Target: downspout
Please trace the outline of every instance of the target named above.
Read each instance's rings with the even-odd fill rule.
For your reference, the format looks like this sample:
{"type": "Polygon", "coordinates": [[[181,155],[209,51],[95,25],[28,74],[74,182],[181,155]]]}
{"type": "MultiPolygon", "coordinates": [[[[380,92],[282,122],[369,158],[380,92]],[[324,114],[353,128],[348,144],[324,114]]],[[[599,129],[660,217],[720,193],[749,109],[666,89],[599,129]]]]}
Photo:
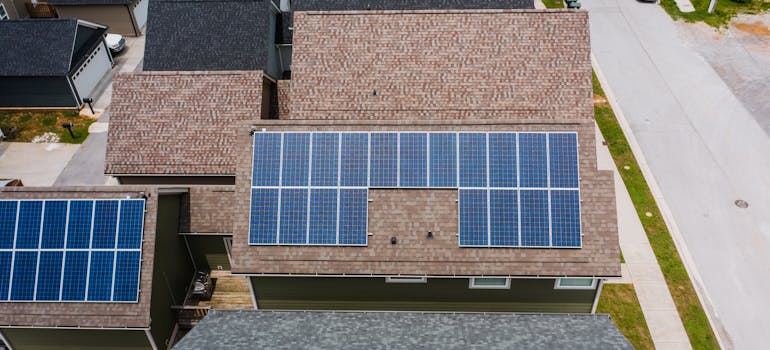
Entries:
{"type": "MultiPolygon", "coordinates": [[[[135,36],[141,36],[141,30],[138,26],[135,19],[134,14],[131,8],[131,5],[135,5],[135,0],[132,0],[129,4],[125,6],[125,7],[129,13],[129,18],[131,23],[134,30],[135,36]]],[[[148,1],[150,0],[146,0],[144,1],[148,1]]]]}
{"type": "Polygon", "coordinates": [[[591,314],[595,314],[603,287],[603,279],[599,279],[595,297],[593,303],[591,311],[591,314]]]}
{"type": "Polygon", "coordinates": [[[149,328],[147,328],[146,330],[145,328],[145,333],[150,343],[153,350],[158,350],[158,348],[156,344],[149,328]]]}
{"type": "Polygon", "coordinates": [[[252,282],[252,278],[250,277],[246,277],[249,284],[249,288],[251,293],[251,297],[254,309],[257,310],[259,309],[258,306],[252,282]]]}

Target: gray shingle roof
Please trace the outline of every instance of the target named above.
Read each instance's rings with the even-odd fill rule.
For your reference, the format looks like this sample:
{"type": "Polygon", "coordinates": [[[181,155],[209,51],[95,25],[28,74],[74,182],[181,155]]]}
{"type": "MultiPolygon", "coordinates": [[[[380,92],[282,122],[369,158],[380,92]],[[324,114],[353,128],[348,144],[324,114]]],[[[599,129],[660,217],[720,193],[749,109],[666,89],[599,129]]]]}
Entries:
{"type": "Polygon", "coordinates": [[[271,13],[269,0],[221,0],[215,1],[193,0],[152,0],[149,5],[149,14],[144,61],[144,70],[163,71],[206,71],[229,70],[265,70],[267,63],[269,30],[271,13]]]}
{"type": "Polygon", "coordinates": [[[133,0],[47,0],[48,5],[125,5],[130,4],[133,0]]]}
{"type": "Polygon", "coordinates": [[[409,312],[338,312],[266,311],[226,311],[214,310],[177,344],[174,349],[374,349],[616,349],[634,349],[606,315],[546,315],[499,313],[431,313],[409,312]]]}
{"type": "Polygon", "coordinates": [[[56,76],[65,75],[70,69],[71,58],[78,23],[76,19],[35,19],[33,20],[16,20],[0,21],[0,72],[0,76],[56,76]]]}

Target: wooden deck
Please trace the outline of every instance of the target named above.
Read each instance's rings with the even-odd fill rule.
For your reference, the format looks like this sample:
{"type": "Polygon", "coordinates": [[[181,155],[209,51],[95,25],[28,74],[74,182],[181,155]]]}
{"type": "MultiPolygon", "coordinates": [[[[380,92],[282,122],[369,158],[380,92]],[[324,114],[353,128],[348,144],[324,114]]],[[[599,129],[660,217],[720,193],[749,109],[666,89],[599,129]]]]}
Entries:
{"type": "Polygon", "coordinates": [[[253,309],[250,289],[246,277],[232,275],[229,271],[220,271],[216,270],[211,272],[211,277],[216,279],[216,285],[214,292],[210,301],[200,301],[198,306],[214,309],[234,310],[241,309],[253,309]]]}

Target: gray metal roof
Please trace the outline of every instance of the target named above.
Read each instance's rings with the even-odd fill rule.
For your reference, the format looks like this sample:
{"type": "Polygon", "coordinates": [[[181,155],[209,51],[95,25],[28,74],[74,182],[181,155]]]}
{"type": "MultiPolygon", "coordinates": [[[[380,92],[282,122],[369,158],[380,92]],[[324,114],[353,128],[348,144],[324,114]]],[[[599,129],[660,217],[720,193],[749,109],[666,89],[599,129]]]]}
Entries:
{"type": "Polygon", "coordinates": [[[213,310],[173,348],[176,349],[398,349],[634,349],[606,315],[571,315],[492,313],[380,312],[275,311],[227,311],[213,310]]]}
{"type": "Polygon", "coordinates": [[[264,70],[267,64],[268,45],[274,44],[268,41],[271,11],[270,0],[152,0],[149,4],[149,13],[144,61],[144,70],[153,71],[209,71],[232,70],[264,70]]]}
{"type": "Polygon", "coordinates": [[[78,24],[77,19],[33,19],[31,20],[12,20],[0,21],[0,72],[0,76],[59,76],[67,74],[70,69],[74,43],[78,24]]]}

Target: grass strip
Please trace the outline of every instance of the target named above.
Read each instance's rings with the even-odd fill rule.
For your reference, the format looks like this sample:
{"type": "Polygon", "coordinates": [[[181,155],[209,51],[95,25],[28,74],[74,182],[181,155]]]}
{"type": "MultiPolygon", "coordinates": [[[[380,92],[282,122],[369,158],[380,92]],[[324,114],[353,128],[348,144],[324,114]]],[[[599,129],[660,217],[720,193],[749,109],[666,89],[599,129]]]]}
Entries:
{"type": "Polygon", "coordinates": [[[636,294],[634,289],[633,284],[604,284],[597,308],[597,313],[608,314],[611,316],[613,321],[621,332],[631,343],[638,350],[655,349],[648,327],[636,294]]]}
{"type": "Polygon", "coordinates": [[[563,0],[542,0],[542,2],[546,7],[547,8],[564,8],[565,6],[563,0]]]}
{"type": "Polygon", "coordinates": [[[680,19],[689,22],[703,22],[717,28],[721,28],[727,26],[731,19],[739,14],[756,14],[770,9],[770,3],[759,0],[754,0],[746,2],[739,2],[731,0],[718,0],[717,4],[713,13],[709,14],[707,10],[711,0],[691,0],[695,10],[694,12],[684,13],[680,11],[676,4],[675,0],[660,0],[660,4],[669,15],[674,19],[680,19]]]}
{"type": "Polygon", "coordinates": [[[595,74],[593,74],[594,105],[595,119],[604,138],[607,142],[610,153],[629,193],[638,216],[644,228],[676,306],[693,349],[719,349],[718,343],[678,252],[651,192],[641,171],[636,159],[595,74]]]}

